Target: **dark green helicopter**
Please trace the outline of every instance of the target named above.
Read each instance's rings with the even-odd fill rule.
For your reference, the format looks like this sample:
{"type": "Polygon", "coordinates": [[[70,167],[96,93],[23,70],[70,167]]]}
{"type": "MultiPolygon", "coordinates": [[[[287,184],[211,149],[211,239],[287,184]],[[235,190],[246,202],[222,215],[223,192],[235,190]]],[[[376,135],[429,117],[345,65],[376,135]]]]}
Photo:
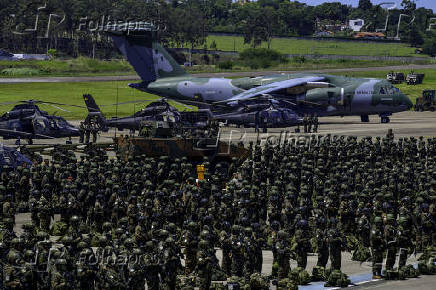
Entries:
{"type": "Polygon", "coordinates": [[[0,105],[10,105],[18,103],[13,109],[3,114],[0,118],[0,136],[4,139],[27,139],[29,144],[32,144],[34,139],[52,139],[79,136],[79,130],[63,118],[59,116],[49,114],[38,107],[38,104],[45,104],[56,108],[63,111],[68,111],[59,107],[60,106],[77,106],[51,102],[47,102],[35,100],[28,100],[30,101],[25,101],[5,103],[0,103],[0,105]]]}

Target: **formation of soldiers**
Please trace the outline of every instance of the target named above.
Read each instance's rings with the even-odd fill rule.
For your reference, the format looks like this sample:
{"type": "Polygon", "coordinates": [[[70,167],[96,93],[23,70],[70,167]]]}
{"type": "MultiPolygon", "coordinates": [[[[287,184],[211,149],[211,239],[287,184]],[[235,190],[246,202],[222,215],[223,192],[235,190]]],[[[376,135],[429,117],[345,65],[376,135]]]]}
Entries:
{"type": "MultiPolygon", "coordinates": [[[[77,159],[72,152],[51,162],[45,161],[30,168],[3,169],[0,177],[1,225],[0,238],[1,274],[2,285],[7,289],[141,289],[147,285],[148,289],[211,289],[211,281],[226,281],[229,287],[236,284],[245,289],[268,289],[272,278],[280,289],[296,289],[297,285],[317,281],[327,281],[327,286],[347,286],[350,282],[341,269],[341,251],[352,251],[354,260],[365,261],[372,260],[374,278],[402,279],[435,272],[433,252],[436,240],[436,139],[414,139],[370,138],[340,137],[327,135],[298,140],[292,138],[279,146],[250,144],[251,157],[244,161],[234,159],[231,165],[210,163],[207,158],[202,162],[206,170],[204,180],[197,180],[195,165],[185,159],[135,157],[124,160],[120,158],[110,159],[101,151],[77,159]],[[274,261],[269,278],[261,275],[264,266],[262,250],[272,250],[274,261]],[[17,212],[30,212],[31,221],[14,232],[17,212]],[[422,253],[418,273],[406,260],[414,253],[422,253]],[[312,269],[307,269],[307,253],[317,253],[317,265],[312,269]],[[217,259],[216,248],[222,250],[222,260],[217,259]],[[290,260],[297,260],[298,267],[291,269],[290,260]],[[394,268],[397,253],[400,267],[394,268]],[[54,214],[59,214],[61,219],[54,221],[54,214]],[[328,259],[332,267],[327,268],[328,259]]],[[[215,288],[223,288],[225,284],[213,283],[215,288]]]]}
{"type": "Polygon", "coordinates": [[[84,144],[89,144],[91,140],[91,135],[92,137],[92,143],[94,144],[97,142],[98,134],[100,130],[100,127],[97,121],[93,119],[91,119],[84,122],[81,122],[79,126],[79,143],[84,144]]]}
{"type": "Polygon", "coordinates": [[[318,132],[319,122],[318,116],[316,114],[312,115],[309,115],[305,114],[303,118],[303,121],[304,133],[316,133],[318,132]]]}

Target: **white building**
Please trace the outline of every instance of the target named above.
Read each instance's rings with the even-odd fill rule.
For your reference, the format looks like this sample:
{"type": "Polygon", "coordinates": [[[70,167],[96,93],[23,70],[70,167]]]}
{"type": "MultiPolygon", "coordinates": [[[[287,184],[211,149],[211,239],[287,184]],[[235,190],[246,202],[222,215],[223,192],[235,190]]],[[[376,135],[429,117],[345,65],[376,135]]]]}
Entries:
{"type": "Polygon", "coordinates": [[[351,29],[355,32],[360,32],[365,23],[366,22],[362,19],[354,19],[356,20],[351,20],[349,21],[349,25],[350,29],[351,29]]]}

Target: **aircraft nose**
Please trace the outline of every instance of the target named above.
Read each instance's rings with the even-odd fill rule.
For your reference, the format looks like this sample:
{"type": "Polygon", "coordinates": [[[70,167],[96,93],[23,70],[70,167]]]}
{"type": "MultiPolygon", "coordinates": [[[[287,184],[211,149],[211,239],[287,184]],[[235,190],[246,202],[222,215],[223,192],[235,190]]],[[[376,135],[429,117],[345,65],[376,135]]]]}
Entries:
{"type": "Polygon", "coordinates": [[[402,104],[406,106],[409,111],[413,106],[413,103],[412,102],[408,96],[402,93],[401,92],[402,104]]]}

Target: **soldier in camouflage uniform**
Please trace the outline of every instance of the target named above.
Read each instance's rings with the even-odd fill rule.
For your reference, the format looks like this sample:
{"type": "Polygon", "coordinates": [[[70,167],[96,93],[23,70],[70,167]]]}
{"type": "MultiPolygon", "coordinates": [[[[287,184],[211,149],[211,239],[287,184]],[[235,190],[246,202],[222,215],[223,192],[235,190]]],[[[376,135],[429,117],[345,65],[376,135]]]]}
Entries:
{"type": "Polygon", "coordinates": [[[188,228],[185,232],[184,236],[185,256],[185,274],[188,275],[193,272],[196,266],[197,262],[198,241],[197,232],[197,225],[195,222],[191,222],[188,224],[188,228]]]}
{"type": "Polygon", "coordinates": [[[211,284],[212,270],[212,260],[208,252],[209,252],[208,247],[210,247],[209,243],[205,240],[201,240],[199,243],[199,250],[197,254],[197,258],[198,264],[197,262],[196,272],[199,278],[199,289],[201,290],[205,290],[209,289],[211,284]]]}
{"type": "Polygon", "coordinates": [[[291,250],[290,249],[288,240],[289,238],[287,233],[283,230],[282,230],[278,232],[278,237],[276,245],[275,244],[277,254],[278,272],[277,279],[279,280],[287,278],[288,274],[290,270],[290,254],[291,250]]]}
{"type": "Polygon", "coordinates": [[[388,214],[386,220],[386,224],[384,228],[384,233],[385,243],[387,248],[386,263],[386,271],[394,270],[393,269],[395,262],[396,256],[398,243],[397,238],[398,235],[393,214],[388,214]]]}
{"type": "Polygon", "coordinates": [[[374,218],[374,225],[371,231],[371,243],[372,255],[373,259],[372,263],[373,279],[381,279],[382,275],[383,252],[385,251],[385,243],[384,236],[383,221],[381,217],[378,216],[374,218]]]}
{"type": "Polygon", "coordinates": [[[297,224],[297,229],[295,233],[295,243],[292,248],[292,250],[296,252],[295,253],[297,258],[297,264],[299,268],[305,269],[307,265],[307,255],[310,249],[310,235],[308,229],[308,225],[307,221],[303,219],[304,220],[300,220],[297,224]]]}

